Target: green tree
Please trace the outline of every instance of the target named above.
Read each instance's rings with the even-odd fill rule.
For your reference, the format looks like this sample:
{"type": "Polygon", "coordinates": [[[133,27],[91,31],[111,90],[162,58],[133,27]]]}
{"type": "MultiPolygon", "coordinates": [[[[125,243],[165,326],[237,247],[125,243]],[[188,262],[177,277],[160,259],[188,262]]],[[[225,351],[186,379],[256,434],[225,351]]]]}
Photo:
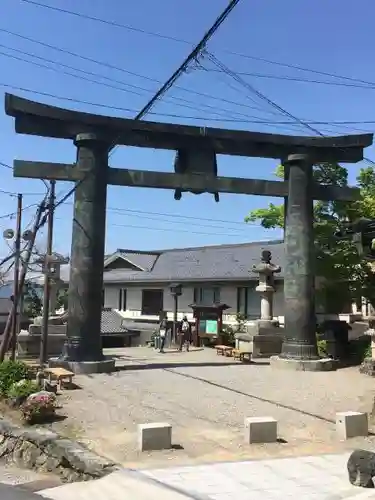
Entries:
{"type": "Polygon", "coordinates": [[[41,315],[42,307],[42,291],[41,287],[29,281],[26,281],[24,286],[23,305],[23,309],[25,314],[31,318],[34,318],[41,315]]]}
{"type": "MultiPolygon", "coordinates": [[[[375,218],[375,171],[373,167],[369,167],[360,170],[357,180],[357,184],[361,192],[360,198],[357,202],[325,201],[314,201],[314,222],[316,257],[316,275],[323,277],[325,281],[317,293],[317,300],[325,305],[327,312],[339,312],[346,303],[359,299],[363,295],[375,306],[375,280],[372,268],[358,253],[352,241],[338,240],[334,235],[342,226],[343,222],[361,217],[375,218]],[[344,281],[348,286],[341,286],[344,281]]],[[[265,228],[284,228],[284,204],[278,205],[272,203],[267,207],[251,211],[245,219],[248,223],[258,221],[265,228]]],[[[348,186],[348,176],[347,169],[337,164],[319,164],[314,167],[314,180],[323,185],[348,186]]],[[[276,170],[276,175],[281,178],[284,174],[282,164],[276,170]]]]}
{"type": "Polygon", "coordinates": [[[61,288],[58,292],[58,294],[56,306],[57,309],[64,308],[62,309],[67,310],[68,306],[68,289],[65,288],[61,288]]]}

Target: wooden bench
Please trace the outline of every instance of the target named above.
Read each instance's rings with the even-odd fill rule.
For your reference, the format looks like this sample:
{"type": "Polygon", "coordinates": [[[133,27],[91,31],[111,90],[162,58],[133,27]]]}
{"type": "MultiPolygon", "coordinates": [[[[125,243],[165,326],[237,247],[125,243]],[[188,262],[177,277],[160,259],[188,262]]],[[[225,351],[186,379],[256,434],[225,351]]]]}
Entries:
{"type": "Polygon", "coordinates": [[[36,361],[32,360],[22,360],[22,363],[24,363],[29,371],[33,374],[36,374],[40,369],[40,363],[36,361]]]}
{"type": "Polygon", "coordinates": [[[72,384],[72,381],[75,374],[74,373],[63,368],[48,368],[44,370],[45,372],[49,377],[49,382],[51,383],[53,379],[56,379],[61,390],[62,387],[62,383],[66,381],[70,384],[72,384]]]}
{"type": "Polygon", "coordinates": [[[232,356],[231,355],[233,348],[229,346],[222,345],[219,345],[215,346],[217,354],[217,355],[230,356],[232,356]]]}
{"type": "Polygon", "coordinates": [[[252,352],[250,351],[242,351],[238,349],[233,349],[232,354],[235,360],[237,359],[242,362],[246,361],[251,362],[251,358],[252,352]]]}

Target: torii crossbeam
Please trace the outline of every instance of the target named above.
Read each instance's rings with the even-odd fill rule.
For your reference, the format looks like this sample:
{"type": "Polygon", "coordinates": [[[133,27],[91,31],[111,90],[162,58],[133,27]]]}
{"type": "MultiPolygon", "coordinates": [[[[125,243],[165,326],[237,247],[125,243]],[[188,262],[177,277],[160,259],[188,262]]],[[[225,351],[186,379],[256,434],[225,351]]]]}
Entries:
{"type": "Polygon", "coordinates": [[[315,330],[315,264],[313,226],[313,199],[353,201],[358,197],[359,189],[317,185],[313,181],[313,164],[327,162],[357,162],[363,159],[363,149],[372,144],[373,134],[332,137],[301,137],[150,122],[103,116],[58,108],[6,94],[5,99],[5,113],[15,118],[16,133],[72,140],[77,148],[77,161],[75,165],[20,161],[14,161],[14,176],[19,177],[50,179],[76,182],[69,290],[68,329],[65,359],[74,370],[105,369],[101,344],[100,332],[105,236],[106,196],[108,184],[138,187],[168,189],[180,191],[247,194],[288,198],[285,234],[285,260],[284,281],[286,338],[280,358],[304,362],[318,359],[315,330]],[[171,173],[113,168],[108,168],[108,153],[113,144],[173,150],[184,153],[184,157],[189,159],[182,169],[175,166],[177,173],[171,173]],[[271,158],[280,160],[289,170],[288,180],[283,182],[243,178],[218,177],[216,171],[216,154],[271,158]]]}

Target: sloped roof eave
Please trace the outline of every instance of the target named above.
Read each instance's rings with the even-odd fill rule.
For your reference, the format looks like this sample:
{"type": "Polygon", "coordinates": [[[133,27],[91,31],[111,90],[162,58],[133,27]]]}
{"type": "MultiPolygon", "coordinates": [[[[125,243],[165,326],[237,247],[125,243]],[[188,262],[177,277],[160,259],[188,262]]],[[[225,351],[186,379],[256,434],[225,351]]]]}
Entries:
{"type": "Polygon", "coordinates": [[[137,268],[141,271],[146,271],[145,269],[140,266],[136,264],[120,253],[118,252],[116,252],[110,256],[105,260],[104,265],[104,269],[110,264],[114,262],[118,259],[121,259],[127,262],[133,266],[137,268]]]}
{"type": "MultiPolygon", "coordinates": [[[[247,277],[243,276],[217,277],[182,277],[184,278],[178,277],[153,277],[149,278],[145,277],[139,277],[132,279],[125,279],[122,277],[117,279],[109,280],[104,279],[104,284],[110,285],[111,284],[117,284],[124,283],[128,284],[151,283],[165,283],[167,284],[175,282],[183,283],[190,282],[235,282],[258,281],[258,277],[254,275],[250,275],[247,277]]],[[[278,276],[278,279],[283,279],[283,276],[278,276]]]]}

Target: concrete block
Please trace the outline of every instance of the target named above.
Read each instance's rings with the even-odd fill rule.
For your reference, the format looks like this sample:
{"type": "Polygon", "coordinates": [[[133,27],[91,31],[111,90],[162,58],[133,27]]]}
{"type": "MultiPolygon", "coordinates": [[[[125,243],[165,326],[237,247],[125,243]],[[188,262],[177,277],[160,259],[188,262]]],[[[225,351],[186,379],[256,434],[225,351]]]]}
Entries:
{"type": "Polygon", "coordinates": [[[246,444],[259,443],[271,443],[277,441],[277,422],[274,418],[270,417],[253,417],[249,418],[245,418],[244,425],[245,423],[245,440],[246,444]]]}
{"type": "Polygon", "coordinates": [[[167,423],[151,423],[147,424],[142,424],[138,425],[138,450],[143,451],[156,450],[171,449],[172,445],[172,426],[167,423]]]}
{"type": "Polygon", "coordinates": [[[352,412],[351,411],[347,412],[340,412],[336,414],[336,430],[338,437],[342,440],[344,440],[359,436],[368,436],[368,417],[367,413],[352,412]]]}

